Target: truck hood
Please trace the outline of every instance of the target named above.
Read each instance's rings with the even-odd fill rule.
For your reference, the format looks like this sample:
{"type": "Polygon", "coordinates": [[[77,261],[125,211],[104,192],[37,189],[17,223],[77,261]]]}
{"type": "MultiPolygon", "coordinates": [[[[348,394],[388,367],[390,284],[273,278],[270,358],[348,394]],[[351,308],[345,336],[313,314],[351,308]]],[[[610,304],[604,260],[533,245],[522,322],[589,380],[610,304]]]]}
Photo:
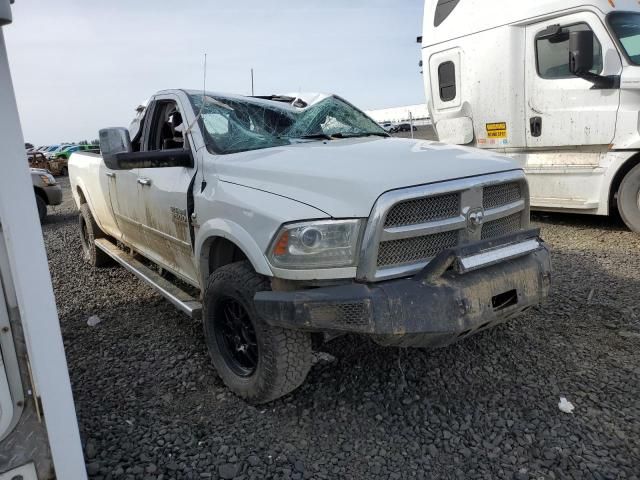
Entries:
{"type": "Polygon", "coordinates": [[[517,165],[505,157],[475,149],[428,141],[392,138],[364,138],[306,142],[286,146],[218,156],[215,161],[220,180],[246,186],[293,199],[316,208],[335,218],[368,217],[377,198],[387,191],[467,177],[519,169],[517,165]]]}

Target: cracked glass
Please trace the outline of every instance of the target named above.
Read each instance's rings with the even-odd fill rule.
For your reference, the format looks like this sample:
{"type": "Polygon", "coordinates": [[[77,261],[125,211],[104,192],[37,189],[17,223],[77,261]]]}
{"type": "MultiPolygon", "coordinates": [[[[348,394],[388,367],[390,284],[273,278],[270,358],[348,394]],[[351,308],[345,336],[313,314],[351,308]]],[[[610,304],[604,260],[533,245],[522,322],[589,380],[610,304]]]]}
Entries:
{"type": "Polygon", "coordinates": [[[330,96],[310,105],[299,99],[284,97],[272,97],[278,100],[253,97],[236,97],[197,93],[191,93],[190,98],[208,148],[212,153],[225,154],[289,145],[294,143],[368,136],[389,136],[382,128],[364,113],[352,105],[336,96],[330,96]]]}

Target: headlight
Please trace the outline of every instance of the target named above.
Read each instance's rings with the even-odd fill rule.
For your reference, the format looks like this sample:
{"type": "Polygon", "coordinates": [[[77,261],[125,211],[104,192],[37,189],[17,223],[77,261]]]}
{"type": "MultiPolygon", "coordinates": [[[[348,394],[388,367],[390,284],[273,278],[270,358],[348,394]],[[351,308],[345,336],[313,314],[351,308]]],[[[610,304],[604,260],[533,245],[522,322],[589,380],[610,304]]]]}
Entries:
{"type": "Polygon", "coordinates": [[[337,221],[322,221],[293,224],[283,226],[276,236],[269,250],[268,256],[271,262],[275,267],[295,269],[328,268],[348,267],[357,265],[358,249],[361,229],[364,222],[360,220],[339,220],[337,221]]]}
{"type": "Polygon", "coordinates": [[[57,184],[53,176],[48,174],[41,174],[40,177],[45,185],[48,186],[57,184]]]}

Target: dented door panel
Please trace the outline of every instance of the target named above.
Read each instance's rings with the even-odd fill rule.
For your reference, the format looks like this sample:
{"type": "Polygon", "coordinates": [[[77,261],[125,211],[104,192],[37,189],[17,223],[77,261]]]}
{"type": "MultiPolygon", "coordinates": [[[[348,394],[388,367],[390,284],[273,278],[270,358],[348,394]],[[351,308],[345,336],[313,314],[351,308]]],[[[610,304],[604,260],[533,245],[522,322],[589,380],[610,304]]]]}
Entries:
{"type": "Polygon", "coordinates": [[[146,184],[141,185],[140,192],[141,205],[144,210],[143,227],[147,247],[156,261],[191,284],[198,285],[198,280],[190,235],[187,207],[187,194],[195,169],[180,167],[171,167],[167,168],[158,168],[140,169],[139,177],[150,181],[146,184]]]}
{"type": "Polygon", "coordinates": [[[144,246],[145,242],[145,237],[142,230],[142,225],[145,214],[141,201],[138,181],[139,169],[130,170],[108,171],[109,193],[110,203],[114,213],[115,220],[121,235],[119,239],[138,249],[144,246]]]}

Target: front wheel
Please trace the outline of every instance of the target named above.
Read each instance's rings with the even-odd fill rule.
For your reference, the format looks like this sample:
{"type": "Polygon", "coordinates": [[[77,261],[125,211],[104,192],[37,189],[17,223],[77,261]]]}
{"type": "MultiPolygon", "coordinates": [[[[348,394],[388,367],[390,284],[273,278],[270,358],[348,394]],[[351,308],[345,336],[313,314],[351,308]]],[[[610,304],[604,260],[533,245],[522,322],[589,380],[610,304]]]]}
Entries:
{"type": "Polygon", "coordinates": [[[640,233],[640,164],[631,170],[624,178],[618,190],[617,202],[619,213],[626,224],[632,231],[640,233]]]}
{"type": "Polygon", "coordinates": [[[268,279],[256,273],[246,260],[221,267],[209,277],[204,295],[203,316],[205,338],[212,362],[221,378],[228,388],[247,401],[255,404],[266,403],[288,394],[303,383],[311,367],[311,334],[269,326],[258,316],[253,300],[255,293],[271,289],[268,279]]]}

